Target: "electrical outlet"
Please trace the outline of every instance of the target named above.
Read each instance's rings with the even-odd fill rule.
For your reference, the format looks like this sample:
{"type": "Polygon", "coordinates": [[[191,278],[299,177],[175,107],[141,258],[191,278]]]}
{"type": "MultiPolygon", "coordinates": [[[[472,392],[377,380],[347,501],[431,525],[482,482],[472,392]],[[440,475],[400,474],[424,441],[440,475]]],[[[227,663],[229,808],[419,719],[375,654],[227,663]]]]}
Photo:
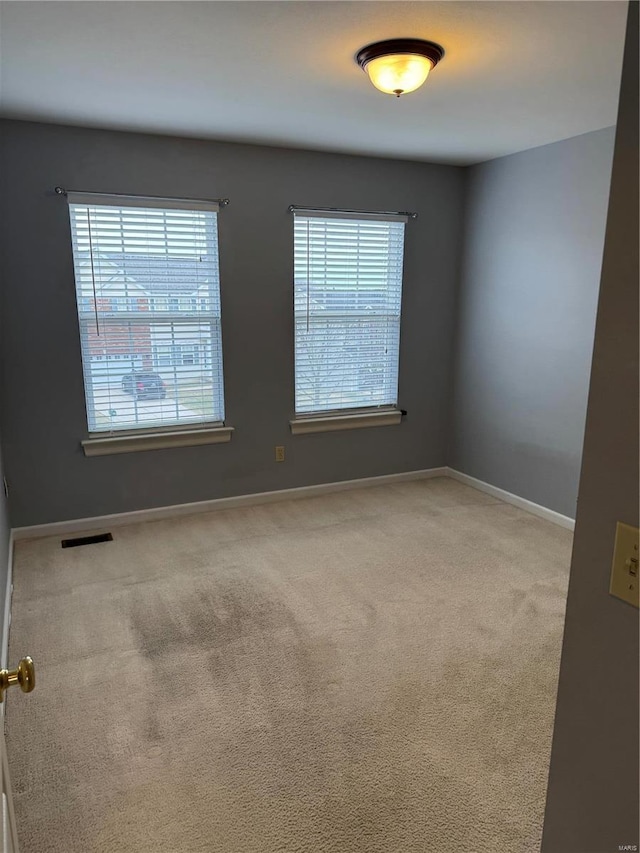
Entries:
{"type": "Polygon", "coordinates": [[[618,521],[616,529],[616,535],[614,553],[611,573],[610,594],[620,598],[636,607],[639,607],[639,584],[640,580],[639,573],[639,529],[618,521]]]}
{"type": "Polygon", "coordinates": [[[275,446],[275,462],[285,462],[285,446],[275,446]]]}

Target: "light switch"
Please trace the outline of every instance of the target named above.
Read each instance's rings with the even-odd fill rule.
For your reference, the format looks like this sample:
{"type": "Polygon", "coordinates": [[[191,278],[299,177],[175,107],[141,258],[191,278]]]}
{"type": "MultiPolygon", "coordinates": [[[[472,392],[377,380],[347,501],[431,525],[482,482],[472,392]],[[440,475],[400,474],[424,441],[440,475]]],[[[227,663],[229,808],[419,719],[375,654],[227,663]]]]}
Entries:
{"type": "Polygon", "coordinates": [[[639,529],[618,521],[616,529],[616,535],[609,593],[635,606],[639,607],[639,579],[638,575],[639,547],[639,529]]]}

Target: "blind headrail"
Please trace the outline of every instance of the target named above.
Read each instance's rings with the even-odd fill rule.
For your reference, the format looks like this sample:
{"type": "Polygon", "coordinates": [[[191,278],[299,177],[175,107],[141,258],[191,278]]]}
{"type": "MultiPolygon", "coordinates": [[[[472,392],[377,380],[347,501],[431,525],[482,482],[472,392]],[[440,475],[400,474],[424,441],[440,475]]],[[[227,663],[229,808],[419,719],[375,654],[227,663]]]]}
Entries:
{"type": "Polygon", "coordinates": [[[355,218],[360,217],[370,219],[382,219],[386,220],[395,219],[401,221],[405,221],[418,218],[418,212],[400,211],[368,211],[342,208],[324,207],[312,207],[296,205],[291,204],[288,208],[288,211],[294,214],[305,215],[331,216],[336,217],[355,218]]]}
{"type": "Polygon", "coordinates": [[[229,198],[205,199],[193,199],[153,196],[140,196],[125,194],[68,190],[61,186],[56,186],[54,190],[56,194],[65,197],[70,203],[87,204],[110,204],[117,203],[122,206],[134,206],[177,207],[189,209],[209,209],[215,210],[227,206],[230,202],[229,198]]]}

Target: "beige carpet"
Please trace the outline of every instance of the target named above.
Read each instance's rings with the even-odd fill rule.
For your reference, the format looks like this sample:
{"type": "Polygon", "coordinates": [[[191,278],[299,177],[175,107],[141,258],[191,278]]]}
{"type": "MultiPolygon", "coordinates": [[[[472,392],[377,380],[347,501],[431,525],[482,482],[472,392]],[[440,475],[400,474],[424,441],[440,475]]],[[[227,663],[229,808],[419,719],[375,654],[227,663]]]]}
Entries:
{"type": "Polygon", "coordinates": [[[11,660],[31,652],[38,666],[38,686],[29,697],[13,691],[8,703],[8,745],[23,853],[304,853],[460,853],[534,853],[539,846],[553,718],[571,539],[566,531],[451,480],[439,478],[113,529],[114,542],[64,550],[54,538],[16,544],[11,660]]]}

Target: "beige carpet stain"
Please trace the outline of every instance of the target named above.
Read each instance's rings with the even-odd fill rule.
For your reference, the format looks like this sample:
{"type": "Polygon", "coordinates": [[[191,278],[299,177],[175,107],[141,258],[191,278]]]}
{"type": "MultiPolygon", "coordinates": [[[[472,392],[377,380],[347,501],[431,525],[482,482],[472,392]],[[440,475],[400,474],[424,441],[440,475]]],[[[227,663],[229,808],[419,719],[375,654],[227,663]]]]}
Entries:
{"type": "Polygon", "coordinates": [[[439,478],[113,529],[114,542],[63,551],[57,538],[20,542],[16,545],[11,659],[30,652],[38,665],[38,686],[31,696],[11,695],[8,701],[8,747],[23,853],[357,853],[538,853],[541,832],[572,536],[566,531],[451,480],[439,478]]]}

